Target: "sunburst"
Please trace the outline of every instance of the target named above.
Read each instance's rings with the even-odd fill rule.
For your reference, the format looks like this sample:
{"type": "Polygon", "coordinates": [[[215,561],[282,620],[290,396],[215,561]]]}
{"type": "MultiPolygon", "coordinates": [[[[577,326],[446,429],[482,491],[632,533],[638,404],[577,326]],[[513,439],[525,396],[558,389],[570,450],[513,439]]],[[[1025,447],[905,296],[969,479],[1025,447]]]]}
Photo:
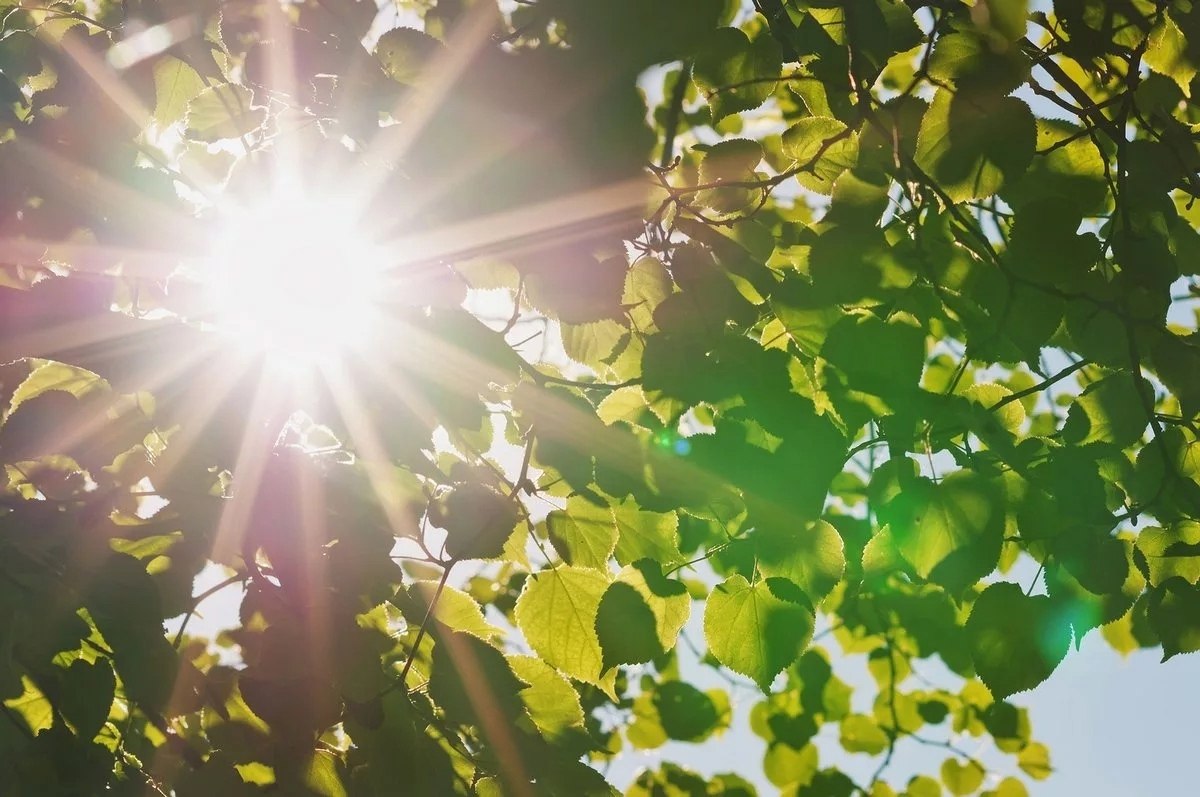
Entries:
{"type": "Polygon", "coordinates": [[[351,353],[361,355],[378,339],[388,257],[384,248],[371,240],[369,231],[361,229],[348,203],[301,196],[261,196],[252,207],[222,207],[210,252],[204,257],[199,275],[213,330],[236,346],[267,355],[268,362],[294,370],[331,362],[351,353]]]}
{"type": "MultiPolygon", "coordinates": [[[[321,381],[349,435],[345,445],[359,456],[395,534],[412,534],[417,522],[389,491],[389,455],[374,418],[363,407],[356,375],[366,371],[434,430],[438,410],[405,386],[420,378],[456,390],[468,390],[491,368],[474,353],[407,326],[395,306],[422,307],[429,274],[463,258],[500,257],[605,231],[640,216],[645,190],[641,180],[627,181],[441,228],[385,230],[366,211],[379,204],[386,176],[401,163],[480,48],[490,43],[494,21],[479,3],[414,90],[391,114],[398,124],[382,128],[351,158],[345,174],[321,173],[317,186],[305,179],[320,170],[284,132],[255,152],[246,151],[247,136],[229,144],[239,157],[271,161],[275,173],[253,192],[211,190],[219,182],[151,147],[145,155],[204,201],[195,218],[150,205],[116,181],[54,156],[53,174],[91,186],[85,203],[108,203],[161,228],[186,230],[178,252],[149,252],[73,239],[66,242],[0,238],[0,255],[26,265],[44,266],[50,258],[99,279],[118,276],[167,298],[152,320],[121,316],[115,325],[92,317],[43,326],[30,340],[4,341],[1,354],[45,357],[81,346],[120,347],[136,337],[138,388],[153,391],[165,385],[176,393],[181,428],[170,437],[161,465],[165,476],[214,424],[234,424],[219,414],[233,386],[261,364],[256,395],[240,411],[241,441],[230,468],[233,488],[223,510],[211,555],[220,562],[257,555],[241,546],[271,454],[304,386],[321,381]],[[186,352],[153,345],[162,330],[186,324],[196,331],[186,352]],[[172,284],[193,284],[199,304],[172,318],[172,284]]],[[[108,101],[144,129],[152,118],[113,64],[82,48],[66,52],[108,101]]],[[[275,41],[270,67],[273,94],[296,95],[288,69],[288,33],[279,6],[264,18],[264,36],[275,41]]],[[[430,197],[471,189],[462,165],[446,164],[446,184],[424,186],[430,197]]],[[[319,540],[320,505],[312,505],[297,540],[319,540]]],[[[501,137],[488,148],[487,157],[501,158],[524,143],[501,137]]],[[[195,25],[166,25],[161,31],[193,30],[195,25]]]]}

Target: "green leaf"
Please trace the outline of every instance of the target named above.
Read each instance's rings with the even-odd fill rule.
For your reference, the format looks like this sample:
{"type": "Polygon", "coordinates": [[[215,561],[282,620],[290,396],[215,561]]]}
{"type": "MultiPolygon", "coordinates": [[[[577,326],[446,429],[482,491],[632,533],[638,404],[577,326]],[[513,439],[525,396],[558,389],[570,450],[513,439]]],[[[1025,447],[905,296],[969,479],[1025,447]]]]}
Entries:
{"type": "Polygon", "coordinates": [[[771,783],[781,788],[797,785],[809,785],[818,771],[819,761],[819,754],[815,744],[806,744],[799,749],[783,743],[774,743],[769,746],[763,762],[764,772],[771,783]]]}
{"type": "Polygon", "coordinates": [[[504,553],[506,545],[518,525],[519,514],[515,500],[485,484],[469,482],[456,485],[433,506],[433,522],[447,531],[445,552],[456,560],[471,559],[492,559],[501,557],[504,553]]]}
{"type": "Polygon", "coordinates": [[[783,153],[794,161],[792,167],[801,169],[796,176],[798,182],[808,190],[827,195],[832,193],[834,183],[841,174],[854,167],[858,157],[859,144],[857,134],[840,121],[827,117],[814,116],[802,119],[783,133],[781,147],[783,153]]]}
{"type": "Polygon", "coordinates": [[[697,742],[708,738],[721,724],[723,719],[728,724],[728,710],[724,719],[716,703],[710,695],[687,683],[680,681],[668,681],[655,688],[653,695],[653,703],[658,719],[668,738],[675,740],[697,742]]]}
{"type": "MultiPolygon", "coordinates": [[[[452,630],[467,633],[484,640],[491,640],[502,633],[499,629],[486,621],[480,606],[469,594],[449,585],[444,585],[433,611],[433,619],[452,630]]],[[[432,580],[418,580],[409,584],[406,588],[413,606],[412,611],[404,611],[411,623],[419,623],[437,590],[437,582],[432,580]]]]}
{"type": "Polygon", "coordinates": [[[524,716],[525,706],[521,694],[526,685],[517,678],[505,655],[495,647],[472,636],[452,632],[438,634],[432,651],[428,695],[453,721],[465,724],[482,725],[492,716],[512,722],[524,716]]]}
{"type": "Polygon", "coordinates": [[[1200,335],[1182,336],[1168,330],[1156,342],[1150,352],[1155,371],[1162,382],[1178,401],[1185,416],[1192,417],[1200,413],[1200,346],[1200,335]]]}
{"type": "Polygon", "coordinates": [[[983,766],[972,758],[961,764],[956,758],[946,758],[941,767],[941,779],[951,794],[961,797],[975,793],[981,787],[986,772],[983,766]]]}
{"type": "Polygon", "coordinates": [[[1159,527],[1147,527],[1138,534],[1136,545],[1136,556],[1150,585],[1158,588],[1170,578],[1180,578],[1192,585],[1200,584],[1200,523],[1189,520],[1182,520],[1171,524],[1166,529],[1159,527]]]}
{"type": "Polygon", "coordinates": [[[619,422],[623,422],[635,425],[639,423],[644,414],[648,409],[648,402],[641,388],[637,386],[627,386],[611,392],[602,400],[597,408],[597,415],[605,424],[610,425],[619,422]]]}
{"type": "Polygon", "coordinates": [[[706,151],[700,163],[700,179],[702,183],[746,180],[752,178],[757,167],[764,155],[762,145],[757,141],[738,138],[719,142],[706,151]]]}
{"type": "Polygon", "coordinates": [[[598,685],[602,684],[603,654],[595,629],[599,605],[610,579],[603,573],[587,568],[564,566],[534,574],[528,578],[515,606],[516,622],[531,647],[546,662],[577,680],[598,685]]]}
{"type": "Polygon", "coordinates": [[[977,383],[966,389],[963,393],[967,398],[981,407],[987,418],[993,418],[1001,428],[1014,435],[1019,433],[1027,418],[1024,406],[1020,401],[1010,401],[992,412],[990,408],[1000,403],[1014,392],[1007,387],[994,383],[977,383]]]}
{"type": "Polygon", "coordinates": [[[1145,380],[1127,373],[1118,373],[1089,385],[1076,399],[1069,412],[1067,422],[1063,428],[1063,439],[1074,444],[1084,444],[1096,442],[1108,442],[1124,448],[1140,441],[1148,426],[1145,405],[1153,402],[1153,390],[1145,380]]]}
{"type": "Polygon", "coordinates": [[[178,531],[167,534],[146,536],[136,540],[113,538],[110,542],[110,548],[119,553],[123,553],[143,561],[147,561],[159,556],[167,555],[171,549],[181,542],[183,538],[183,533],[178,531]]]}
{"type": "Polygon", "coordinates": [[[642,663],[657,658],[674,647],[680,632],[690,615],[691,599],[682,582],[664,577],[657,562],[644,558],[624,568],[604,593],[597,610],[596,633],[603,652],[605,669],[620,664],[642,663]]]}
{"type": "Polygon", "coordinates": [[[1073,209],[1082,215],[1096,215],[1109,206],[1105,158],[1092,142],[1078,127],[1059,120],[1037,119],[1037,154],[1033,159],[1029,168],[1019,180],[1007,183],[1001,191],[1002,197],[1017,209],[1031,202],[1048,200],[1073,209]]]}
{"type": "Polygon", "coordinates": [[[520,691],[520,695],[532,720],[541,732],[552,741],[562,737],[572,729],[583,730],[584,716],[578,693],[568,680],[552,667],[535,656],[509,656],[508,660],[515,675],[529,685],[520,691]]]}
{"type": "Polygon", "coordinates": [[[937,484],[923,478],[915,480],[888,503],[881,516],[886,518],[898,551],[920,576],[952,588],[961,588],[990,573],[998,561],[1004,533],[1005,514],[1002,494],[994,483],[973,471],[955,471],[937,484]]]}
{"type": "Polygon", "coordinates": [[[931,777],[924,775],[918,775],[910,779],[904,793],[905,797],[941,797],[942,791],[939,782],[931,777]]]}
{"type": "Polygon", "coordinates": [[[63,673],[57,700],[59,708],[64,716],[73,726],[77,736],[90,741],[107,721],[112,706],[116,682],[112,668],[104,658],[91,663],[77,658],[63,673]]]}
{"type": "Polygon", "coordinates": [[[237,138],[248,135],[262,125],[266,118],[266,108],[253,107],[253,95],[249,89],[235,84],[225,84],[206,88],[188,103],[186,123],[189,136],[204,141],[214,141],[237,138]]]}
{"type": "Polygon", "coordinates": [[[205,88],[205,82],[192,67],[180,59],[168,56],[159,60],[154,66],[154,79],[156,95],[156,101],[153,117],[160,128],[169,127],[187,116],[189,105],[205,88]]]}
{"type": "Polygon", "coordinates": [[[396,82],[407,85],[415,85],[422,72],[431,60],[443,50],[443,45],[438,40],[423,32],[412,28],[397,28],[384,33],[379,39],[375,48],[375,54],[385,74],[396,82]]]}
{"type": "Polygon", "coordinates": [[[1147,616],[1151,627],[1161,642],[1164,662],[1177,654],[1194,652],[1200,649],[1200,587],[1188,583],[1182,578],[1177,577],[1166,580],[1162,585],[1148,592],[1147,616]]]}
{"type": "Polygon", "coordinates": [[[315,797],[346,797],[347,793],[340,776],[338,759],[332,752],[324,750],[316,750],[303,769],[301,776],[301,781],[307,792],[315,797]]]}
{"type": "Polygon", "coordinates": [[[1006,582],[991,584],[976,600],[966,624],[966,629],[976,672],[997,700],[1030,689],[1045,681],[1065,656],[1070,643],[1070,627],[1057,617],[1051,598],[1044,596],[1026,596],[1018,585],[1006,582]]]}
{"type": "MultiPolygon", "coordinates": [[[[700,163],[700,183],[711,184],[752,181],[756,179],[756,168],[763,158],[763,148],[759,142],[746,139],[731,139],[718,143],[706,151],[700,163]]],[[[757,193],[753,188],[729,187],[708,189],[697,198],[710,208],[726,213],[749,209],[757,200],[757,193]]]]}
{"type": "Polygon", "coordinates": [[[856,786],[849,776],[840,770],[832,768],[826,768],[816,773],[810,783],[797,789],[797,797],[852,797],[856,790],[856,786]]]}
{"type": "Polygon", "coordinates": [[[798,585],[814,605],[820,602],[842,578],[846,564],[843,541],[835,528],[826,521],[816,520],[798,528],[782,529],[771,528],[759,530],[752,536],[760,572],[766,577],[783,577],[798,585]]]}
{"type": "Polygon", "coordinates": [[[911,315],[897,312],[885,321],[871,312],[861,311],[842,318],[830,331],[822,349],[822,356],[845,373],[850,387],[879,395],[906,394],[914,391],[919,383],[925,357],[925,335],[911,315]]]}
{"type": "Polygon", "coordinates": [[[708,598],[704,618],[705,636],[710,650],[716,659],[733,671],[749,676],[766,692],[777,674],[797,659],[811,638],[814,620],[813,610],[804,595],[790,581],[770,577],[751,585],[742,575],[734,575],[715,588],[708,598]]]}
{"type": "Polygon", "coordinates": [[[1160,19],[1150,33],[1149,40],[1144,57],[1145,64],[1152,70],[1173,80],[1185,97],[1190,98],[1190,85],[1197,73],[1197,66],[1190,50],[1187,38],[1173,18],[1169,10],[1164,10],[1160,19]]]}
{"type": "Polygon", "coordinates": [[[54,722],[54,710],[51,703],[27,676],[22,676],[21,681],[23,688],[22,694],[16,697],[4,700],[3,705],[9,710],[24,721],[30,732],[34,735],[51,728],[54,722]]]}
{"type": "Polygon", "coordinates": [[[653,692],[643,692],[632,701],[632,719],[625,731],[626,738],[635,749],[642,750],[652,750],[660,747],[667,743],[668,736],[660,721],[657,709],[654,704],[653,692]]]}
{"type": "Polygon", "coordinates": [[[1017,211],[1010,233],[1005,261],[1015,274],[1038,283],[1054,285],[1067,289],[1077,285],[1082,278],[1100,260],[1100,243],[1093,233],[1076,234],[1083,217],[1073,206],[1058,199],[1045,199],[1028,203],[1017,211]]]}
{"type": "Polygon", "coordinates": [[[693,69],[693,80],[708,101],[714,123],[732,114],[757,108],[774,92],[775,83],[769,79],[779,77],[781,70],[781,53],[779,45],[768,31],[761,31],[752,41],[742,30],[735,28],[719,28],[708,35],[707,39],[697,48],[693,69]]]}
{"type": "Polygon", "coordinates": [[[608,511],[619,534],[614,555],[619,564],[626,565],[644,558],[654,559],[665,566],[681,563],[682,559],[678,545],[678,518],[674,512],[653,512],[640,509],[631,499],[618,504],[614,503],[608,511]]]}
{"type": "Polygon", "coordinates": [[[771,296],[770,305],[790,337],[803,353],[812,356],[819,353],[831,329],[846,313],[839,307],[826,305],[817,298],[808,283],[797,280],[786,280],[771,296]]]}
{"type": "Polygon", "coordinates": [[[626,275],[622,298],[622,303],[627,310],[633,329],[644,332],[653,331],[656,327],[653,318],[654,310],[672,293],[673,287],[671,278],[666,269],[658,259],[643,257],[634,261],[626,275]]]}
{"type": "Polygon", "coordinates": [[[856,753],[866,753],[870,755],[876,755],[888,748],[888,737],[882,728],[869,717],[859,714],[853,714],[843,719],[840,725],[840,732],[839,739],[842,746],[847,752],[856,753]]]}
{"type": "Polygon", "coordinates": [[[1035,120],[1028,106],[1017,98],[971,96],[962,92],[955,94],[941,88],[922,119],[915,156],[917,164],[935,180],[954,202],[990,197],[1005,185],[1018,179],[1033,159],[1037,132],[1035,120]]]}
{"type": "Polygon", "coordinates": [[[1017,762],[1019,767],[1027,774],[1036,780],[1043,780],[1049,777],[1053,772],[1050,762],[1049,750],[1042,743],[1032,742],[1023,749],[1018,755],[1017,762]]]}
{"type": "Polygon", "coordinates": [[[929,62],[929,75],[941,83],[953,83],[961,90],[985,92],[1000,96],[1008,93],[1025,81],[1029,73],[1029,61],[1016,46],[998,47],[984,36],[971,32],[955,32],[939,36],[929,62]]]}
{"type": "Polygon", "coordinates": [[[573,496],[567,500],[566,510],[553,510],[546,516],[546,526],[550,541],[563,560],[570,565],[604,570],[616,547],[620,536],[612,510],[599,506],[580,496],[573,496]]]}
{"type": "Polygon", "coordinates": [[[50,361],[38,361],[38,363],[21,382],[12,393],[5,417],[9,417],[23,404],[52,391],[62,391],[76,398],[84,398],[92,395],[106,393],[110,389],[107,382],[89,371],[66,364],[50,361]]]}
{"type": "Polygon", "coordinates": [[[161,599],[157,588],[141,562],[123,554],[113,554],[95,571],[85,603],[94,622],[113,651],[113,661],[127,696],[151,709],[160,710],[165,706],[171,695],[179,662],[176,652],[165,639],[162,622],[161,599]]]}
{"type": "Polygon", "coordinates": [[[1111,538],[1106,532],[1102,535],[1065,535],[1060,538],[1055,557],[1047,566],[1045,573],[1048,592],[1055,602],[1063,621],[1070,623],[1078,646],[1087,632],[1093,628],[1110,623],[1126,615],[1147,584],[1142,571],[1133,561],[1138,558],[1131,540],[1123,537],[1111,538]]]}
{"type": "Polygon", "coordinates": [[[1026,35],[1029,9],[1028,0],[984,0],[981,11],[972,14],[973,21],[990,34],[1001,37],[1007,42],[1015,42],[1026,35]]]}
{"type": "Polygon", "coordinates": [[[997,786],[994,790],[990,790],[983,793],[982,797],[1029,797],[1027,789],[1021,781],[1014,777],[1005,777],[997,786]]]}
{"type": "Polygon", "coordinates": [[[598,367],[613,353],[623,336],[628,334],[626,327],[610,318],[586,323],[574,324],[562,323],[560,332],[565,353],[574,361],[592,367],[598,367]]]}

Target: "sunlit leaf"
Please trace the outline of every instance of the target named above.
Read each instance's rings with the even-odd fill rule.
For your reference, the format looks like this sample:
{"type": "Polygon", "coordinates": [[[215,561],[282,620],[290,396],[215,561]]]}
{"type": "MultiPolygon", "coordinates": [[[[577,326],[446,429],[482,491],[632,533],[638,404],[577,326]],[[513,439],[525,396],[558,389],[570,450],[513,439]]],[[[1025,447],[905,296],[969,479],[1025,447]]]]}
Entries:
{"type": "Polygon", "coordinates": [[[772,36],[761,33],[752,40],[742,30],[735,28],[722,28],[713,32],[705,42],[693,67],[693,78],[697,86],[707,97],[714,122],[734,113],[755,108],[762,104],[773,91],[773,78],[779,76],[781,64],[780,46],[772,36]]]}
{"type": "Polygon", "coordinates": [[[975,602],[966,626],[976,671],[997,699],[1035,687],[1048,677],[1066,655],[1070,639],[1070,628],[1057,617],[1051,600],[1045,596],[1026,596],[1016,584],[1001,582],[989,586],[975,602]]]}
{"type": "Polygon", "coordinates": [[[596,622],[596,633],[603,652],[605,669],[617,664],[645,662],[658,657],[673,647],[690,613],[691,599],[683,583],[663,576],[656,561],[651,559],[642,559],[624,568],[606,590],[598,606],[596,622]]]}
{"type": "Polygon", "coordinates": [[[509,656],[509,662],[516,676],[529,685],[520,693],[531,718],[541,731],[552,739],[560,737],[570,729],[583,729],[584,717],[578,694],[567,679],[550,666],[539,659],[531,656],[509,656]]]}
{"type": "Polygon", "coordinates": [[[1036,134],[1034,117],[1025,102],[1011,97],[998,98],[954,93],[940,89],[922,120],[916,155],[916,162],[937,181],[950,199],[957,202],[990,196],[1007,184],[1017,180],[1033,158],[1036,134]]]}
{"type": "Polygon", "coordinates": [[[515,608],[516,621],[531,646],[545,661],[573,678],[593,684],[600,684],[603,670],[603,654],[595,628],[600,601],[609,584],[609,577],[593,569],[563,566],[533,575],[528,579],[515,608]]]}
{"type": "Polygon", "coordinates": [[[786,580],[768,578],[751,585],[742,575],[735,575],[725,581],[710,594],[706,605],[704,619],[705,637],[714,656],[723,664],[736,672],[749,676],[766,692],[780,671],[796,659],[811,638],[813,630],[813,609],[799,589],[786,580]]]}
{"type": "Polygon", "coordinates": [[[1197,72],[1197,66],[1187,38],[1168,10],[1164,11],[1155,27],[1150,34],[1145,63],[1152,70],[1169,78],[1175,82],[1185,97],[1191,97],[1190,85],[1197,72]]]}
{"type": "Polygon", "coordinates": [[[819,603],[841,579],[846,565],[842,538],[834,527],[826,521],[820,520],[791,529],[762,529],[753,536],[759,570],[764,576],[786,578],[797,584],[814,604],[819,603]]]}

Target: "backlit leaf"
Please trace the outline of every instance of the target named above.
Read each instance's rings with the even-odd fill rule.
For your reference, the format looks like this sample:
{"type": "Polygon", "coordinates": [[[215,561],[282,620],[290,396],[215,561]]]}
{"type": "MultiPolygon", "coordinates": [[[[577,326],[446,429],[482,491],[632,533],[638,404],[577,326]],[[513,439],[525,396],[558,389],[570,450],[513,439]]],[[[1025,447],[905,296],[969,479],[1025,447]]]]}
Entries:
{"type": "Polygon", "coordinates": [[[1020,177],[1033,158],[1036,135],[1035,120],[1027,105],[1017,98],[979,96],[950,92],[944,89],[938,91],[921,124],[916,153],[917,164],[938,181],[951,200],[958,202],[989,196],[1020,177]]]}
{"type": "Polygon", "coordinates": [[[1070,639],[1070,628],[1057,617],[1051,600],[1045,596],[1026,596],[1016,584],[1001,582],[989,586],[975,602],[966,625],[976,672],[998,700],[1032,688],[1045,681],[1066,655],[1070,639]]]}
{"type": "Polygon", "coordinates": [[[799,183],[810,190],[825,194],[832,193],[834,182],[841,174],[854,166],[858,156],[858,136],[843,123],[829,117],[808,117],[796,123],[784,132],[781,144],[783,153],[794,160],[795,167],[800,169],[796,176],[799,183]]]}
{"type": "Polygon", "coordinates": [[[596,633],[603,652],[605,668],[620,664],[645,662],[658,657],[673,647],[690,613],[691,599],[685,586],[679,581],[664,577],[653,559],[642,559],[624,568],[606,590],[597,609],[596,633]]]}
{"type": "Polygon", "coordinates": [[[819,603],[841,579],[846,565],[842,538],[834,527],[826,521],[818,520],[793,529],[763,529],[756,532],[753,537],[759,570],[764,576],[786,578],[797,584],[814,604],[819,603]]]}
{"type": "Polygon", "coordinates": [[[898,551],[920,576],[951,587],[973,582],[993,570],[999,557],[1004,528],[1003,499],[995,484],[971,471],[957,471],[936,484],[922,478],[915,481],[889,502],[885,513],[898,551]]]}
{"type": "Polygon", "coordinates": [[[564,566],[532,575],[526,582],[515,608],[516,621],[530,645],[541,658],[569,676],[588,683],[600,684],[603,670],[603,653],[595,629],[599,605],[610,579],[603,573],[587,568],[564,566]]]}
{"type": "Polygon", "coordinates": [[[1170,11],[1164,11],[1156,26],[1150,33],[1149,44],[1145,57],[1145,63],[1150,69],[1169,78],[1175,82],[1185,97],[1190,97],[1190,85],[1197,72],[1197,67],[1186,36],[1172,17],[1170,11]]]}
{"type": "Polygon", "coordinates": [[[705,608],[704,623],[705,636],[712,653],[720,662],[734,671],[751,677],[764,691],[768,690],[775,676],[798,657],[811,638],[813,630],[813,610],[804,595],[787,580],[768,578],[751,585],[743,576],[735,575],[725,581],[710,594],[705,608]]]}
{"type": "Polygon", "coordinates": [[[709,35],[693,66],[693,80],[707,99],[715,122],[731,114],[758,108],[774,90],[772,79],[780,75],[781,65],[780,46],[769,33],[761,33],[752,40],[741,30],[736,28],[720,28],[709,35]]]}
{"type": "Polygon", "coordinates": [[[1200,523],[1184,520],[1171,524],[1166,528],[1151,526],[1142,530],[1137,537],[1136,548],[1138,559],[1143,565],[1147,581],[1151,586],[1158,587],[1171,578],[1181,578],[1193,585],[1200,583],[1200,523]]]}
{"type": "Polygon", "coordinates": [[[519,692],[531,718],[541,731],[552,739],[560,737],[570,729],[577,728],[583,730],[584,717],[578,694],[568,680],[548,664],[533,656],[509,656],[509,662],[515,675],[529,685],[519,692]]]}

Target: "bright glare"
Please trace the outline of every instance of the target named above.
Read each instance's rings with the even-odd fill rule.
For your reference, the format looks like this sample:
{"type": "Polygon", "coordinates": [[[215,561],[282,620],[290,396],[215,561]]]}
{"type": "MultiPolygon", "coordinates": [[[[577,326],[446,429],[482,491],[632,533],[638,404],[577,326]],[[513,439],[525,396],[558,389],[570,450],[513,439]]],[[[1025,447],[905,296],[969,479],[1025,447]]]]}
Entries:
{"type": "Polygon", "coordinates": [[[268,352],[274,362],[290,365],[319,365],[368,346],[377,330],[383,273],[387,264],[382,249],[369,239],[346,204],[308,199],[282,199],[229,211],[213,248],[205,281],[215,327],[248,349],[268,352]]]}

